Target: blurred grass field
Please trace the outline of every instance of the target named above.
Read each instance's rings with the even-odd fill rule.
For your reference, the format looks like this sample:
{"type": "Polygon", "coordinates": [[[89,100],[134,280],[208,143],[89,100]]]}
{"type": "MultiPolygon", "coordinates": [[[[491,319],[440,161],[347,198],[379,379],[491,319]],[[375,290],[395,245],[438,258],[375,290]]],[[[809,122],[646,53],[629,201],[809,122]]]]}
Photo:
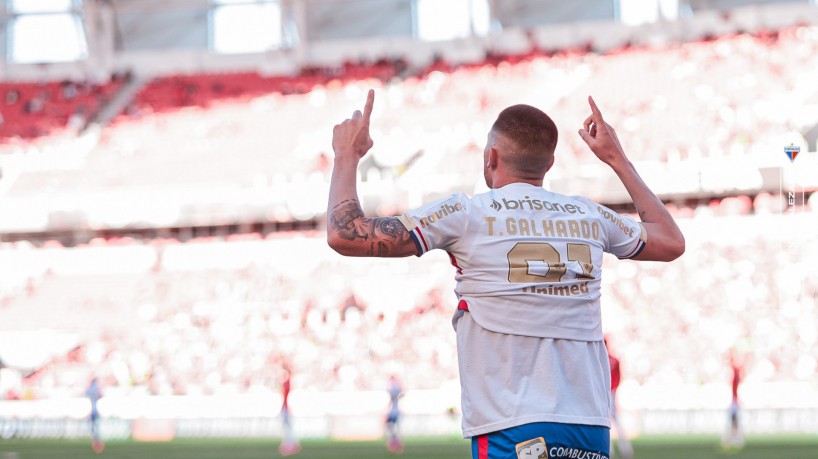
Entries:
{"type": "MultiPolygon", "coordinates": [[[[0,440],[0,459],[69,459],[92,458],[121,459],[266,459],[282,457],[278,452],[278,443],[273,441],[236,439],[232,440],[179,440],[167,443],[139,443],[128,441],[114,441],[107,444],[104,452],[99,455],[91,451],[90,442],[75,440],[0,440]]],[[[634,443],[635,459],[714,459],[718,458],[741,459],[818,459],[818,435],[812,436],[793,436],[749,437],[745,447],[739,451],[722,451],[717,437],[652,437],[637,439],[634,443]]],[[[302,443],[302,452],[292,457],[298,459],[366,459],[385,458],[418,459],[469,458],[469,444],[466,440],[450,439],[409,439],[407,443],[405,452],[398,456],[387,453],[382,442],[351,442],[307,441],[302,443]]]]}

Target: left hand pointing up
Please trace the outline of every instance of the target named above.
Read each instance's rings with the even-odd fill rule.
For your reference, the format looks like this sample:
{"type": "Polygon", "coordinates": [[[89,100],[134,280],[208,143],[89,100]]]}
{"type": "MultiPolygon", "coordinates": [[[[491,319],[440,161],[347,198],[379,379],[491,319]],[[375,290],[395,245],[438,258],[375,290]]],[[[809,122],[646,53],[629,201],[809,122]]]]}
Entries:
{"type": "Polygon", "coordinates": [[[352,117],[335,126],[333,132],[332,146],[337,158],[350,157],[358,159],[364,156],[374,144],[369,131],[370,119],[374,102],[374,90],[370,89],[368,92],[367,99],[364,108],[363,115],[358,109],[353,113],[352,117]]]}

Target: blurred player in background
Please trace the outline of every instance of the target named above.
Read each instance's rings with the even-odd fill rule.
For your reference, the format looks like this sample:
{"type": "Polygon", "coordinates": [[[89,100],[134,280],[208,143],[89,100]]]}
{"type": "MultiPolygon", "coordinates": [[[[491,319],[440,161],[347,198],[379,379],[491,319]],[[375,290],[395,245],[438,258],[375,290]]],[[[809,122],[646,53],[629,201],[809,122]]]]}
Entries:
{"type": "Polygon", "coordinates": [[[102,453],[104,450],[104,443],[102,442],[99,430],[99,421],[98,402],[102,397],[102,392],[97,378],[93,377],[86,388],[85,393],[86,397],[89,399],[91,407],[89,418],[89,423],[91,431],[92,443],[92,449],[97,453],[102,453]]]}
{"type": "MultiPolygon", "coordinates": [[[[608,353],[611,377],[611,419],[612,427],[616,429],[617,437],[617,445],[619,452],[619,456],[625,459],[629,459],[633,457],[633,450],[625,432],[622,427],[618,419],[617,408],[617,398],[616,394],[621,380],[621,372],[620,361],[611,351],[607,338],[604,341],[608,353]]],[[[613,457],[613,443],[612,441],[611,454],[613,457]]]]}
{"type": "MultiPolygon", "coordinates": [[[[2,391],[3,386],[2,384],[2,380],[0,380],[0,400],[2,400],[5,398],[5,394],[2,391]]],[[[1,357],[0,358],[0,370],[2,370],[6,367],[1,357]]],[[[2,378],[2,371],[0,371],[0,378],[2,378]]],[[[11,390],[10,388],[9,391],[11,390]]]]}
{"type": "Polygon", "coordinates": [[[403,444],[398,432],[398,425],[400,414],[398,403],[399,399],[402,395],[402,388],[397,378],[393,375],[389,377],[388,391],[390,398],[390,406],[386,417],[387,449],[391,452],[396,454],[403,452],[403,444]]]}
{"type": "Polygon", "coordinates": [[[729,356],[729,364],[731,372],[731,382],[732,396],[729,411],[729,416],[730,422],[729,427],[722,439],[722,447],[726,449],[741,449],[744,445],[744,438],[740,423],[739,415],[740,407],[738,395],[738,390],[743,374],[743,367],[740,363],[735,351],[731,350],[729,356]]]}
{"type": "Polygon", "coordinates": [[[370,90],[363,110],[333,128],[334,165],[329,192],[327,234],[329,245],[341,255],[383,257],[419,256],[435,248],[447,251],[456,270],[458,306],[453,321],[457,337],[464,436],[472,439],[472,456],[477,459],[517,457],[521,458],[608,457],[610,445],[610,371],[601,328],[600,292],[603,251],[624,259],[670,261],[684,253],[684,238],[664,205],[647,187],[625,155],[616,136],[590,97],[591,113],[578,133],[592,151],[618,175],[634,202],[642,223],[618,214],[586,198],[564,196],[543,189],[543,177],[553,164],[558,128],[540,109],[518,104],[502,111],[490,130],[483,157],[484,180],[491,191],[470,198],[459,193],[404,213],[401,217],[366,217],[358,199],[356,174],[359,161],[373,145],[369,130],[375,92],[370,90]]]}
{"type": "Polygon", "coordinates": [[[283,435],[282,442],[279,447],[279,452],[284,456],[294,455],[300,451],[301,447],[294,434],[289,409],[289,399],[291,388],[291,372],[289,366],[285,365],[283,368],[284,378],[282,385],[282,404],[280,412],[282,423],[283,435]]]}

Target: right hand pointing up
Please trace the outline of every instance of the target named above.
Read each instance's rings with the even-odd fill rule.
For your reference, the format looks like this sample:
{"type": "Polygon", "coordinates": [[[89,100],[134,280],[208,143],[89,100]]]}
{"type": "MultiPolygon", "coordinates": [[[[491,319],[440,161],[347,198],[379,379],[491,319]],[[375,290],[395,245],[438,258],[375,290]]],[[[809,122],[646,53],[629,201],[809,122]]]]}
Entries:
{"type": "Polygon", "coordinates": [[[588,99],[592,113],[586,118],[583,124],[583,128],[578,131],[580,136],[600,160],[612,167],[617,164],[627,160],[615,131],[603,118],[601,113],[591,96],[588,99]]]}

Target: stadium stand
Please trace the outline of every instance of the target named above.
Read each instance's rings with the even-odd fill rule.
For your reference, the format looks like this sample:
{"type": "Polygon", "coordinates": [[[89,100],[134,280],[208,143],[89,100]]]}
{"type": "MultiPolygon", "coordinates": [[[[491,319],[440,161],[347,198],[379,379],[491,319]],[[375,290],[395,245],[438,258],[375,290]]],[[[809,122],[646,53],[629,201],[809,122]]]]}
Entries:
{"type": "MultiPolygon", "coordinates": [[[[232,239],[205,238],[184,244],[168,240],[145,243],[95,244],[67,249],[35,249],[5,245],[3,252],[24,252],[31,268],[12,292],[4,292],[4,315],[18,320],[17,327],[54,324],[85,331],[74,350],[32,370],[17,397],[46,398],[77,393],[91,374],[103,375],[110,391],[161,395],[241,393],[272,387],[280,364],[291,361],[300,387],[318,390],[378,389],[391,372],[401,374],[407,388],[426,389],[457,377],[449,319],[454,301],[450,294],[452,272],[447,258],[390,260],[368,264],[342,259],[329,252],[321,236],[302,233],[232,239]]],[[[818,285],[808,274],[810,261],[818,254],[818,246],[809,233],[797,230],[797,224],[816,220],[814,211],[795,217],[772,215],[713,215],[708,206],[697,210],[696,226],[683,219],[689,251],[677,264],[638,264],[606,259],[604,320],[608,331],[616,335],[623,361],[628,362],[627,379],[649,387],[671,382],[697,384],[719,380],[727,350],[736,347],[748,351],[747,384],[775,381],[808,381],[818,368],[815,358],[797,351],[815,345],[818,285]],[[784,225],[794,230],[784,233],[771,231],[784,225]],[[802,291],[786,290],[785,285],[802,285],[802,291]],[[686,345],[667,346],[668,341],[686,345]]]]}
{"type": "Polygon", "coordinates": [[[64,133],[75,135],[83,129],[113,96],[123,84],[125,76],[115,75],[110,81],[103,83],[95,83],[88,81],[71,81],[32,83],[28,82],[0,83],[0,93],[3,99],[0,111],[0,142],[5,143],[13,142],[20,143],[43,137],[53,136],[64,133]]]}
{"type": "Polygon", "coordinates": [[[161,77],[157,78],[142,89],[133,102],[131,110],[155,112],[171,111],[184,107],[196,106],[206,108],[217,102],[227,99],[233,100],[246,101],[256,97],[277,93],[283,95],[310,93],[315,87],[323,85],[332,80],[347,82],[372,79],[383,81],[388,81],[400,73],[405,66],[400,60],[384,60],[373,63],[359,62],[345,62],[340,68],[310,67],[303,68],[299,76],[263,76],[255,72],[218,74],[182,75],[161,77]]]}
{"type": "MultiPolygon", "coordinates": [[[[46,328],[72,330],[70,350],[49,355],[13,356],[15,362],[30,362],[19,385],[0,398],[33,399],[79,396],[91,375],[101,376],[107,394],[196,395],[249,393],[274,390],[282,364],[294,365],[294,385],[311,390],[380,390],[390,374],[398,373],[407,389],[429,389],[458,378],[450,325],[452,270],[445,255],[419,266],[415,259],[359,262],[332,255],[319,232],[260,232],[253,224],[322,218],[329,167],[329,128],[357,105],[366,87],[378,87],[376,151],[361,169],[365,187],[371,187],[375,211],[388,216],[424,197],[411,193],[419,181],[440,183],[434,194],[478,189],[482,138],[498,110],[512,103],[527,102],[546,107],[558,123],[561,139],[554,179],[593,176],[596,162],[574,133],[587,113],[574,101],[596,94],[635,161],[684,169],[703,159],[768,160],[770,144],[779,150],[782,137],[816,121],[812,112],[788,110],[795,100],[816,100],[818,93],[810,76],[818,72],[818,26],[795,26],[772,32],[740,33],[686,43],[621,47],[598,54],[591,49],[533,50],[523,55],[488,54],[484,62],[460,65],[440,59],[427,68],[410,70],[402,59],[346,64],[339,68],[305,68],[298,76],[267,76],[254,72],[163,76],[148,83],[102,134],[76,171],[46,164],[14,176],[0,196],[13,199],[44,195],[94,203],[88,208],[64,212],[69,226],[82,235],[67,243],[46,229],[34,242],[0,242],[0,331],[46,328]],[[187,221],[188,231],[173,238],[130,232],[128,238],[104,233],[135,224],[170,229],[177,208],[204,207],[211,196],[229,196],[238,189],[270,194],[275,205],[258,212],[223,203],[211,221],[187,221]],[[233,226],[222,235],[198,236],[195,224],[233,226]],[[166,208],[143,201],[153,192],[166,208]],[[313,197],[294,204],[290,196],[313,197]],[[101,215],[92,210],[110,200],[101,215]]],[[[747,351],[747,384],[812,380],[818,368],[816,357],[799,351],[816,345],[818,283],[809,276],[818,247],[811,233],[796,228],[815,224],[818,195],[810,188],[792,220],[778,195],[717,192],[690,203],[680,199],[668,204],[687,234],[688,253],[674,265],[605,261],[605,329],[615,334],[627,384],[655,388],[671,382],[698,385],[722,379],[726,352],[735,347],[747,351]]],[[[62,136],[73,114],[85,115],[76,132],[122,87],[121,78],[102,85],[79,83],[3,83],[2,142],[16,146],[62,136]]],[[[746,400],[763,406],[763,397],[746,400]]]]}
{"type": "MultiPolygon", "coordinates": [[[[804,75],[818,47],[818,28],[798,26],[771,33],[739,34],[709,40],[647,48],[627,47],[603,55],[592,53],[541,53],[497,62],[496,55],[482,64],[426,72],[384,84],[402,68],[399,61],[291,77],[268,77],[253,73],[161,77],[143,87],[125,113],[103,131],[100,143],[86,158],[83,170],[72,173],[43,169],[23,175],[11,184],[6,196],[27,196],[48,185],[55,193],[70,194],[80,189],[142,189],[155,187],[231,185],[246,189],[280,183],[301,185],[327,179],[328,126],[333,125],[368,85],[382,87],[386,97],[379,99],[377,133],[379,147],[363,167],[364,176],[392,181],[397,191],[410,190],[417,181],[435,177],[455,190],[473,191],[480,176],[461,168],[472,164],[494,115],[505,106],[522,101],[544,106],[559,124],[561,139],[553,179],[561,182],[588,174],[598,165],[573,131],[586,115],[576,101],[595,93],[611,119],[621,120],[620,136],[636,161],[667,165],[689,165],[701,160],[770,162],[769,150],[781,148],[782,138],[815,121],[812,113],[787,108],[797,101],[816,97],[814,85],[804,75]],[[651,71],[669,76],[655,80],[651,71]],[[615,71],[623,66],[633,71],[625,73],[615,71]],[[456,167],[463,173],[446,173],[456,167]],[[592,75],[611,75],[601,80],[592,75]],[[296,120],[298,135],[292,135],[296,120]]],[[[390,208],[406,204],[392,201],[390,208]]]]}

